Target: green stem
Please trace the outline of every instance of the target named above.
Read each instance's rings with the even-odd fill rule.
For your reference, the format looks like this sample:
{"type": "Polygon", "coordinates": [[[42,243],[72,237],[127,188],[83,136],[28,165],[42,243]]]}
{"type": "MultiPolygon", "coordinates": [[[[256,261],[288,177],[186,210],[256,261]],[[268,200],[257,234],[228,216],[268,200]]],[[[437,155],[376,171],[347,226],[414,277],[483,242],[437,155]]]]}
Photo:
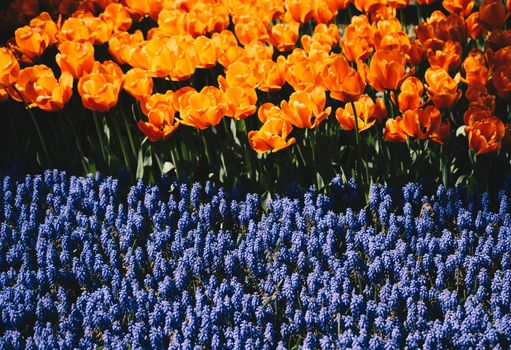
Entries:
{"type": "Polygon", "coordinates": [[[115,115],[112,115],[113,123],[114,123],[114,127],[119,143],[121,147],[121,152],[122,152],[125,163],[126,166],[131,176],[132,174],[133,176],[132,169],[130,163],[129,158],[127,154],[122,135],[121,134],[119,129],[119,125],[118,121],[115,117],[115,115]]]}
{"type": "Polygon", "coordinates": [[[366,186],[370,185],[369,184],[369,173],[367,164],[368,163],[363,160],[361,147],[360,136],[359,128],[358,123],[358,118],[356,110],[355,103],[352,101],[350,101],[353,110],[355,123],[356,136],[357,152],[358,152],[359,162],[362,162],[365,169],[365,179],[363,182],[363,187],[366,194],[367,196],[366,186]]]}
{"type": "Polygon", "coordinates": [[[138,157],[137,156],[137,151],[135,146],[133,137],[131,131],[128,121],[127,117],[122,108],[119,108],[121,112],[120,113],[122,116],[124,123],[125,128],[127,132],[130,145],[134,158],[138,157]]]}
{"type": "Polygon", "coordinates": [[[29,105],[22,95],[15,86],[16,85],[12,85],[13,89],[20,98],[24,104],[27,111],[28,111],[37,133],[39,140],[44,152],[48,162],[49,167],[52,168],[52,164],[48,149],[43,137],[38,123],[36,118],[33,113],[29,105]]]}
{"type": "Polygon", "coordinates": [[[61,111],[64,116],[64,118],[67,122],[73,135],[74,140],[78,150],[82,166],[85,174],[87,174],[88,171],[87,166],[85,162],[85,157],[78,135],[71,119],[67,113],[63,110],[61,111]]]}
{"type": "Polygon", "coordinates": [[[103,159],[103,160],[107,165],[108,166],[110,165],[108,159],[106,155],[105,145],[103,137],[103,132],[100,127],[98,118],[99,119],[100,117],[97,112],[93,111],[93,117],[100,144],[101,152],[103,159]]]}

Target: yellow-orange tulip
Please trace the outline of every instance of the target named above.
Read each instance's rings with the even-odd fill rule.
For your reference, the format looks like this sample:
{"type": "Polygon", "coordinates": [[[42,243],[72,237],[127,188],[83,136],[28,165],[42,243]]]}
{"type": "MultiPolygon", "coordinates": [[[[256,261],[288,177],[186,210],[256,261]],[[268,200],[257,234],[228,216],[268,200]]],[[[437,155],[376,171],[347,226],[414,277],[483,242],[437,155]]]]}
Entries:
{"type": "Polygon", "coordinates": [[[7,49],[9,48],[0,47],[0,88],[9,86],[14,83],[17,79],[20,71],[20,67],[19,64],[11,50],[7,49]]]}
{"type": "Polygon", "coordinates": [[[133,68],[126,73],[123,87],[129,94],[139,101],[144,99],[152,94],[153,86],[153,82],[152,78],[149,73],[143,70],[137,68],[133,68]]]}
{"type": "Polygon", "coordinates": [[[205,86],[200,92],[192,91],[185,92],[179,99],[180,120],[182,124],[194,127],[198,129],[205,129],[211,126],[218,125],[224,116],[228,109],[227,102],[225,95],[222,91],[212,86],[205,86]]]}
{"type": "Polygon", "coordinates": [[[15,85],[16,89],[11,95],[14,99],[19,100],[18,92],[24,101],[32,107],[38,107],[46,111],[60,111],[70,99],[72,94],[73,80],[72,76],[68,72],[63,72],[58,82],[52,70],[48,67],[44,65],[35,65],[21,70],[17,81],[15,85]]]}
{"type": "Polygon", "coordinates": [[[436,68],[429,68],[425,73],[425,78],[427,85],[427,90],[430,97],[437,108],[442,109],[449,109],[458,101],[461,95],[461,91],[458,88],[459,75],[454,79],[444,70],[438,67],[436,68]]]}
{"type": "Polygon", "coordinates": [[[369,67],[365,66],[367,80],[372,87],[378,91],[393,90],[397,89],[401,81],[405,75],[406,58],[401,51],[393,50],[382,50],[375,53],[372,58],[369,67]]]}
{"type": "Polygon", "coordinates": [[[283,100],[281,103],[282,117],[293,125],[299,128],[313,128],[319,125],[322,121],[328,117],[331,111],[331,106],[325,109],[326,97],[325,92],[321,87],[316,87],[311,89],[292,93],[288,101],[283,100]]]}
{"type": "Polygon", "coordinates": [[[271,118],[264,123],[260,130],[254,131],[250,131],[248,134],[249,143],[255,151],[259,153],[272,152],[276,152],[288,147],[297,141],[293,138],[286,140],[292,130],[291,124],[283,119],[279,118],[271,118]]]}
{"type": "Polygon", "coordinates": [[[94,46],[89,42],[80,42],[66,41],[57,46],[60,53],[56,55],[56,61],[63,72],[69,72],[76,80],[91,71],[94,64],[94,46]]]}
{"type": "Polygon", "coordinates": [[[375,113],[375,104],[369,96],[365,95],[361,95],[359,99],[354,102],[357,119],[357,124],[355,120],[355,115],[352,103],[346,104],[345,108],[338,108],[335,114],[336,118],[344,130],[355,130],[358,123],[358,131],[361,132],[373,126],[379,117],[375,113]]]}

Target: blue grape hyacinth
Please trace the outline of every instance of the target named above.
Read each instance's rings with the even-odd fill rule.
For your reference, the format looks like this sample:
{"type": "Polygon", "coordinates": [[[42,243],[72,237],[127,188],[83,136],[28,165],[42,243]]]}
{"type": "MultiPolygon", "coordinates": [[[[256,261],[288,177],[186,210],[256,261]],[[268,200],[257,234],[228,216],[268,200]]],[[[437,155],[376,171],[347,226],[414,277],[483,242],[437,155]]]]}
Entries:
{"type": "Polygon", "coordinates": [[[77,348],[140,349],[286,349],[290,348],[355,349],[508,349],[511,345],[511,216],[507,191],[468,197],[462,190],[439,187],[434,195],[428,194],[420,184],[407,184],[400,192],[373,185],[368,206],[361,209],[356,184],[335,178],[324,194],[311,189],[301,192],[294,188],[289,196],[275,196],[263,205],[259,195],[228,192],[211,184],[192,184],[164,181],[158,186],[147,186],[141,182],[126,190],[117,180],[100,176],[74,177],[53,170],[40,175],[20,178],[4,175],[0,180],[0,349],[73,349],[77,348]]]}

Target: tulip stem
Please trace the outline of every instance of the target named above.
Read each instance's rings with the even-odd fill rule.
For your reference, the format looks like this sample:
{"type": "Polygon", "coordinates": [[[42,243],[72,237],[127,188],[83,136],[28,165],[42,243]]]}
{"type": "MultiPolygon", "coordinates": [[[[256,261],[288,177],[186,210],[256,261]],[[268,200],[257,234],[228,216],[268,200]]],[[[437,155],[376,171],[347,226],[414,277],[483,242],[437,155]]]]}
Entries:
{"type": "Polygon", "coordinates": [[[105,151],[103,136],[102,131],[100,127],[98,119],[99,119],[97,112],[93,111],[93,117],[100,144],[101,151],[103,158],[103,159],[107,164],[108,167],[109,163],[105,151]]]}
{"type": "Polygon", "coordinates": [[[49,167],[51,168],[52,166],[51,158],[50,157],[47,146],[42,135],[38,122],[29,105],[25,99],[22,95],[18,90],[15,85],[12,85],[13,90],[14,90],[20,99],[21,99],[25,106],[25,108],[28,112],[31,118],[37,133],[40,142],[48,162],[49,167]]]}
{"type": "Polygon", "coordinates": [[[63,116],[64,114],[64,118],[67,122],[68,123],[72,133],[79,153],[82,166],[85,173],[86,175],[88,171],[85,161],[85,158],[81,144],[75,128],[70,117],[69,116],[63,109],[62,111],[63,116]]]}
{"type": "Polygon", "coordinates": [[[131,170],[132,170],[130,165],[129,158],[126,151],[122,136],[120,132],[119,127],[118,121],[115,117],[115,115],[112,115],[113,119],[114,126],[115,132],[116,132],[123,156],[125,162],[125,166],[126,166],[130,174],[130,176],[133,175],[131,170]]]}
{"type": "Polygon", "coordinates": [[[367,160],[365,162],[362,156],[362,152],[361,148],[362,146],[360,140],[360,135],[358,121],[358,117],[357,115],[355,103],[352,101],[350,101],[353,110],[355,123],[356,137],[357,150],[358,154],[359,162],[362,162],[365,172],[365,180],[363,184],[365,194],[367,195],[366,186],[370,185],[369,184],[369,174],[367,160]]]}
{"type": "Polygon", "coordinates": [[[137,153],[133,138],[126,114],[124,112],[122,108],[120,108],[121,113],[124,123],[128,136],[128,137],[130,144],[130,145],[134,158],[137,158],[137,153]]]}

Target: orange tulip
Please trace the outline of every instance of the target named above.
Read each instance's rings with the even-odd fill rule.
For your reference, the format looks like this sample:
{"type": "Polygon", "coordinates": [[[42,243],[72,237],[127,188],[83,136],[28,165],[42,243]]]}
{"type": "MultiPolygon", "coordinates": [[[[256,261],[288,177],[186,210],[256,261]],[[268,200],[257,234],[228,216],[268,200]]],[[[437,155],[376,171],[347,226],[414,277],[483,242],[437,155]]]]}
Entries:
{"type": "Polygon", "coordinates": [[[263,153],[271,151],[276,152],[288,147],[297,141],[293,138],[286,140],[292,130],[291,124],[283,119],[279,118],[271,118],[264,123],[260,130],[254,131],[250,131],[248,134],[249,143],[254,150],[259,153],[263,153]]]}
{"type": "Polygon", "coordinates": [[[23,101],[29,104],[30,107],[38,107],[46,111],[58,111],[62,109],[72,96],[73,79],[70,73],[63,72],[58,82],[52,70],[48,67],[44,65],[35,65],[21,70],[16,85],[16,90],[12,89],[11,95],[14,99],[19,100],[20,94],[23,101]]]}
{"type": "Polygon", "coordinates": [[[28,26],[23,27],[19,28],[15,31],[15,38],[16,44],[15,48],[20,52],[28,57],[29,59],[41,56],[46,49],[50,45],[50,40],[49,36],[45,33],[41,33],[28,26]]]}
{"type": "Polygon", "coordinates": [[[313,12],[313,2],[309,0],[286,0],[285,3],[286,10],[289,12],[293,19],[298,22],[303,23],[307,22],[312,16],[313,12]]]}
{"type": "Polygon", "coordinates": [[[467,126],[465,130],[468,135],[469,146],[471,150],[475,150],[478,155],[487,153],[497,151],[501,148],[501,142],[505,135],[505,126],[503,122],[496,117],[490,117],[492,118],[485,119],[471,126],[467,126]]]}
{"type": "Polygon", "coordinates": [[[332,47],[340,41],[339,29],[334,23],[328,26],[325,24],[318,24],[314,29],[312,37],[308,35],[303,35],[301,38],[302,47],[304,48],[305,52],[310,53],[316,50],[321,50],[325,51],[329,53],[332,49],[332,47]]]}
{"type": "Polygon", "coordinates": [[[316,0],[313,5],[312,16],[316,23],[321,24],[327,24],[333,21],[336,16],[337,16],[338,12],[335,7],[329,7],[327,1],[323,0],[316,0]]]}
{"type": "Polygon", "coordinates": [[[299,36],[299,22],[290,22],[288,23],[279,23],[271,27],[270,32],[270,43],[280,51],[287,51],[293,48],[299,36]]]}
{"type": "Polygon", "coordinates": [[[467,17],[466,22],[467,30],[469,35],[472,39],[476,39],[481,36],[487,33],[487,29],[483,26],[479,20],[479,12],[474,12],[467,17]]]}
{"type": "Polygon", "coordinates": [[[365,66],[367,79],[370,85],[378,91],[393,90],[397,89],[401,81],[405,75],[405,71],[406,59],[402,52],[395,50],[382,50],[376,52],[373,56],[369,67],[365,66]]]}
{"type": "Polygon", "coordinates": [[[356,101],[364,91],[366,84],[361,74],[351,67],[343,55],[332,55],[331,61],[327,62],[321,73],[322,85],[331,92],[330,96],[335,99],[346,102],[356,101]]]}
{"type": "Polygon", "coordinates": [[[471,106],[465,111],[464,116],[464,121],[465,125],[470,127],[474,125],[483,120],[489,119],[493,116],[493,112],[490,108],[485,105],[471,104],[471,106]]]}
{"type": "Polygon", "coordinates": [[[325,108],[326,98],[325,91],[319,87],[314,87],[316,88],[292,93],[288,102],[284,100],[281,102],[282,118],[299,128],[313,128],[319,125],[322,121],[328,117],[331,111],[331,107],[325,108]]]}
{"type": "Polygon", "coordinates": [[[157,93],[147,96],[140,101],[140,106],[142,111],[144,115],[148,116],[150,110],[159,108],[162,109],[168,108],[168,104],[175,111],[177,111],[176,106],[174,102],[175,93],[171,90],[167,90],[165,94],[157,93]]]}
{"type": "Polygon", "coordinates": [[[206,86],[199,92],[193,91],[189,91],[183,94],[179,99],[180,107],[180,113],[181,123],[185,125],[192,126],[198,129],[205,129],[211,126],[218,125],[228,110],[226,97],[222,91],[212,86],[206,86]]]}
{"type": "Polygon", "coordinates": [[[47,12],[42,12],[36,17],[31,20],[29,24],[36,32],[43,33],[49,38],[49,44],[51,45],[57,42],[56,36],[58,31],[58,27],[51,17],[47,12]]]}
{"type": "Polygon", "coordinates": [[[424,89],[422,82],[418,78],[414,77],[407,77],[403,82],[400,87],[400,93],[398,99],[398,104],[400,112],[404,112],[408,110],[415,109],[420,107],[422,103],[421,99],[424,89]]]}
{"type": "Polygon", "coordinates": [[[129,94],[139,101],[143,99],[152,94],[153,86],[153,82],[152,78],[149,73],[143,70],[137,68],[133,68],[126,73],[123,87],[129,94]]]}
{"type": "Polygon", "coordinates": [[[122,72],[118,66],[112,61],[107,61],[102,64],[95,62],[92,72],[81,77],[78,83],[78,88],[84,107],[91,110],[101,112],[105,112],[109,110],[117,104],[118,97],[122,83],[122,72]]]}
{"type": "Polygon", "coordinates": [[[167,35],[182,35],[188,32],[185,27],[185,22],[187,13],[185,10],[177,8],[170,9],[164,9],[159,13],[157,22],[158,24],[158,29],[167,35]]]}
{"type": "Polygon", "coordinates": [[[416,137],[421,140],[426,139],[430,139],[435,142],[443,144],[450,136],[450,123],[446,122],[442,124],[442,118],[439,110],[435,107],[430,105],[423,109],[419,109],[407,110],[403,115],[402,129],[409,137],[416,137]]]}
{"type": "Polygon", "coordinates": [[[240,61],[232,63],[225,71],[226,76],[225,77],[228,85],[231,86],[249,87],[252,88],[256,87],[257,83],[257,79],[254,74],[254,68],[249,64],[240,61]]]}
{"type": "Polygon", "coordinates": [[[341,48],[343,53],[351,62],[355,62],[359,59],[364,60],[374,51],[373,33],[373,29],[369,23],[367,16],[363,15],[358,16],[354,16],[351,18],[351,22],[346,28],[344,36],[340,41],[341,48]]]}
{"type": "Polygon", "coordinates": [[[269,35],[265,24],[260,20],[251,18],[247,18],[235,24],[234,28],[236,36],[241,44],[245,45],[254,41],[260,41],[264,42],[269,40],[269,35]]]}
{"type": "Polygon", "coordinates": [[[113,34],[109,41],[109,46],[108,50],[110,54],[118,64],[125,64],[130,57],[132,51],[134,51],[136,47],[144,41],[143,33],[139,30],[137,30],[132,34],[126,32],[120,31],[113,34]]]}
{"type": "Polygon", "coordinates": [[[451,78],[447,72],[441,68],[437,67],[438,68],[429,68],[425,73],[425,78],[427,85],[427,90],[430,97],[437,108],[444,109],[449,109],[458,101],[461,95],[461,90],[458,89],[459,74],[455,79],[451,78]]]}
{"type": "Polygon", "coordinates": [[[503,28],[506,21],[506,8],[501,0],[486,0],[480,5],[479,12],[479,20],[487,29],[491,31],[503,28]]]}
{"type": "Polygon", "coordinates": [[[493,73],[493,85],[497,91],[499,96],[504,99],[511,99],[511,67],[507,65],[499,65],[493,73]]]}
{"type": "Polygon", "coordinates": [[[483,105],[490,109],[493,113],[495,109],[495,96],[489,94],[485,85],[475,84],[469,86],[465,93],[465,96],[471,105],[483,105]]]}
{"type": "Polygon", "coordinates": [[[73,15],[64,22],[57,36],[60,42],[69,41],[89,41],[95,44],[103,44],[109,40],[112,34],[112,28],[107,23],[96,17],[89,12],[77,11],[73,15]]]}
{"type": "Polygon", "coordinates": [[[246,53],[242,48],[238,46],[238,42],[232,31],[225,30],[219,33],[214,33],[211,38],[212,41],[218,51],[218,61],[222,66],[227,67],[232,63],[236,61],[246,53]]]}
{"type": "Polygon", "coordinates": [[[109,29],[114,32],[121,31],[126,31],[130,28],[132,24],[132,20],[130,15],[127,9],[122,4],[116,3],[112,3],[105,7],[103,13],[99,17],[102,21],[106,23],[109,29]]]}
{"type": "Polygon", "coordinates": [[[175,112],[169,100],[167,103],[160,103],[156,106],[148,111],[148,122],[140,120],[138,124],[139,129],[146,135],[151,142],[155,142],[168,139],[177,129],[180,123],[174,119],[175,112]]]}
{"type": "Polygon", "coordinates": [[[76,80],[91,71],[94,63],[94,46],[89,42],[80,42],[66,41],[57,46],[60,53],[56,55],[56,61],[63,72],[69,72],[76,80]]]}
{"type": "Polygon", "coordinates": [[[258,110],[258,119],[263,123],[264,123],[268,120],[273,118],[282,119],[282,111],[279,107],[274,105],[273,103],[268,102],[261,105],[258,110]]]}
{"type": "Polygon", "coordinates": [[[464,17],[468,16],[472,11],[474,4],[474,0],[443,0],[442,3],[443,7],[450,13],[453,13],[458,14],[464,17]]]}
{"type": "Polygon", "coordinates": [[[427,56],[431,67],[440,67],[447,71],[452,71],[456,69],[460,66],[461,60],[462,49],[461,45],[457,42],[450,40],[445,42],[443,46],[434,49],[430,47],[427,51],[427,56]]]}
{"type": "Polygon", "coordinates": [[[292,53],[287,58],[285,62],[286,64],[283,72],[286,80],[296,91],[300,91],[312,86],[317,86],[320,80],[320,70],[324,64],[320,61],[312,58],[307,55],[303,49],[294,49],[292,53]]]}
{"type": "Polygon", "coordinates": [[[482,85],[486,85],[488,81],[489,77],[489,71],[486,65],[486,59],[483,52],[477,49],[474,49],[469,52],[468,56],[464,60],[462,68],[466,75],[465,81],[470,85],[478,84],[482,85]]]}
{"type": "Polygon", "coordinates": [[[272,59],[273,55],[273,47],[264,43],[260,41],[254,41],[243,46],[246,53],[246,56],[249,61],[256,61],[261,60],[272,59]]]}
{"type": "Polygon", "coordinates": [[[139,16],[144,16],[149,14],[151,10],[150,5],[148,0],[124,0],[125,3],[127,7],[130,12],[139,16]]]}
{"type": "MultiPolygon", "coordinates": [[[[375,113],[375,104],[369,96],[365,95],[361,95],[359,99],[354,102],[358,127],[358,131],[361,132],[373,126],[379,117],[375,113]]],[[[336,118],[344,130],[356,130],[355,115],[352,104],[350,103],[343,108],[338,108],[335,114],[336,118]]]]}
{"type": "Polygon", "coordinates": [[[197,60],[196,65],[197,68],[210,68],[216,65],[218,55],[218,51],[213,41],[209,38],[205,36],[200,36],[195,38],[193,42],[194,47],[196,52],[201,54],[196,55],[197,60]]]}
{"type": "Polygon", "coordinates": [[[220,76],[218,80],[220,88],[225,94],[227,102],[228,109],[225,113],[226,116],[232,117],[238,120],[244,119],[254,114],[256,110],[257,96],[255,89],[250,87],[230,86],[227,82],[224,77],[220,76]]]}
{"type": "Polygon", "coordinates": [[[0,47],[0,88],[9,86],[14,83],[17,79],[20,71],[20,67],[19,64],[11,50],[7,49],[9,48],[0,47]]]}
{"type": "Polygon", "coordinates": [[[395,119],[390,119],[386,121],[384,132],[384,140],[391,142],[404,142],[408,139],[408,135],[403,131],[403,119],[400,115],[395,119]]]}
{"type": "Polygon", "coordinates": [[[285,59],[279,57],[276,63],[270,59],[257,61],[254,73],[257,80],[257,88],[261,91],[277,91],[281,89],[285,82],[284,72],[286,68],[285,67],[285,59]]]}

